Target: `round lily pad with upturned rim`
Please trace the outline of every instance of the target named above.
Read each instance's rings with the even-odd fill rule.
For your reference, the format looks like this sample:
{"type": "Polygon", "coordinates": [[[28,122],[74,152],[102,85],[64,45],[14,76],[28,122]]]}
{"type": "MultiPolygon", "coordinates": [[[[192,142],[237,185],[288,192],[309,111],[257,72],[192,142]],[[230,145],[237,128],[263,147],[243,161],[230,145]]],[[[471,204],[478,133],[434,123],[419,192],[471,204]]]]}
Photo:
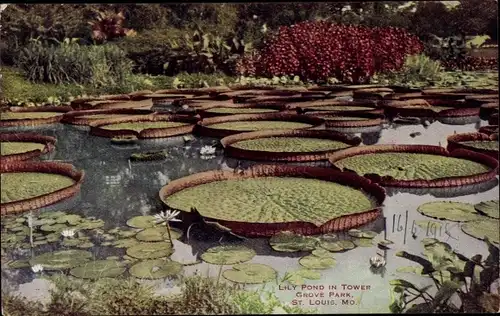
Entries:
{"type": "Polygon", "coordinates": [[[236,283],[253,284],[259,284],[268,282],[276,279],[277,273],[272,267],[263,264],[251,263],[244,263],[235,265],[229,270],[225,270],[222,274],[224,278],[236,283]]]}
{"type": "Polygon", "coordinates": [[[318,239],[313,237],[300,235],[289,231],[284,231],[279,233],[272,236],[269,241],[270,245],[275,251],[286,252],[309,251],[314,249],[318,243],[318,239]]]}
{"type": "Polygon", "coordinates": [[[173,252],[172,245],[168,242],[142,242],[134,246],[127,248],[126,252],[128,256],[139,259],[155,259],[170,256],[173,252]]]}
{"type": "Polygon", "coordinates": [[[126,269],[123,264],[118,261],[114,260],[99,260],[87,262],[74,268],[70,270],[70,274],[75,277],[87,279],[98,279],[108,277],[116,277],[124,273],[126,269]]]}
{"type": "Polygon", "coordinates": [[[335,259],[326,257],[319,257],[312,255],[307,256],[303,257],[299,260],[299,264],[307,268],[312,269],[326,269],[330,268],[334,266],[336,262],[335,259]]]}
{"type": "Polygon", "coordinates": [[[498,161],[488,156],[461,149],[450,152],[439,146],[421,145],[371,145],[360,147],[350,148],[331,153],[329,160],[335,167],[342,170],[346,169],[351,170],[358,175],[362,175],[384,186],[421,188],[426,187],[452,187],[485,182],[491,180],[497,175],[498,161]]]}
{"type": "Polygon", "coordinates": [[[473,237],[482,240],[486,237],[491,241],[499,245],[499,220],[493,219],[487,217],[483,217],[485,218],[481,220],[472,221],[462,224],[461,228],[463,232],[473,237]]]}
{"type": "MultiPolygon", "coordinates": [[[[162,226],[147,228],[140,232],[135,236],[137,240],[150,242],[155,241],[164,241],[169,239],[167,227],[163,225],[162,226]]],[[[182,231],[170,227],[170,234],[172,239],[179,239],[182,235],[182,231]]]]}
{"type": "Polygon", "coordinates": [[[75,267],[91,259],[92,255],[90,252],[82,250],[62,250],[64,251],[51,252],[42,254],[33,258],[30,262],[31,266],[38,264],[42,265],[45,270],[59,270],[71,268],[75,267]]]}
{"type": "Polygon", "coordinates": [[[479,219],[480,214],[475,210],[474,205],[468,203],[448,201],[435,201],[422,204],[417,209],[417,211],[426,216],[442,220],[447,220],[459,222],[463,222],[468,221],[475,220],[479,219]]]}
{"type": "Polygon", "coordinates": [[[156,220],[154,216],[137,216],[133,217],[127,221],[127,225],[134,228],[150,228],[155,226],[155,224],[156,220]]]}
{"type": "Polygon", "coordinates": [[[183,268],[181,264],[170,260],[157,259],[155,260],[148,260],[139,262],[134,265],[129,269],[129,273],[133,276],[137,278],[144,279],[158,279],[173,276],[180,274],[183,268]]]}
{"type": "Polygon", "coordinates": [[[484,201],[474,205],[474,207],[478,212],[487,216],[493,218],[499,219],[500,217],[499,200],[492,200],[488,201],[484,201]]]}
{"type": "Polygon", "coordinates": [[[243,246],[218,246],[210,248],[201,255],[202,260],[208,263],[219,265],[228,265],[240,263],[248,261],[252,259],[256,254],[254,250],[243,246]]]}

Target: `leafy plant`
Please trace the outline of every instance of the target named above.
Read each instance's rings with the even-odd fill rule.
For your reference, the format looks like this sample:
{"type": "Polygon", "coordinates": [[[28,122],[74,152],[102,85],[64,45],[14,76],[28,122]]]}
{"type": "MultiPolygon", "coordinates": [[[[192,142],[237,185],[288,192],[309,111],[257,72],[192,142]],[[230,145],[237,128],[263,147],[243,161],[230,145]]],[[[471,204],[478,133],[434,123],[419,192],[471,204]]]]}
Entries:
{"type": "Polygon", "coordinates": [[[89,22],[92,28],[92,38],[95,42],[100,43],[111,40],[116,38],[128,36],[133,36],[137,33],[133,30],[124,27],[125,20],[125,16],[123,11],[114,12],[109,10],[107,11],[101,11],[95,10],[96,15],[96,20],[89,22]]]}
{"type": "Polygon", "coordinates": [[[499,248],[485,239],[490,254],[484,261],[481,255],[476,255],[470,259],[452,250],[449,245],[431,239],[425,248],[433,245],[444,246],[445,251],[436,251],[432,254],[428,252],[427,259],[402,251],[396,255],[417,263],[422,266],[422,275],[426,275],[431,278],[437,291],[433,296],[429,292],[433,285],[420,288],[410,282],[400,279],[390,281],[392,286],[391,293],[392,300],[390,308],[393,313],[430,313],[441,312],[474,313],[497,312],[500,301],[500,293],[490,293],[490,288],[493,282],[498,278],[500,257],[499,256],[499,248]],[[424,301],[410,306],[408,305],[418,299],[424,301]],[[459,301],[450,301],[455,294],[459,297],[459,301]],[[445,277],[445,272],[449,273],[449,278],[445,277]],[[457,259],[461,261],[464,265],[457,263],[457,259]]]}

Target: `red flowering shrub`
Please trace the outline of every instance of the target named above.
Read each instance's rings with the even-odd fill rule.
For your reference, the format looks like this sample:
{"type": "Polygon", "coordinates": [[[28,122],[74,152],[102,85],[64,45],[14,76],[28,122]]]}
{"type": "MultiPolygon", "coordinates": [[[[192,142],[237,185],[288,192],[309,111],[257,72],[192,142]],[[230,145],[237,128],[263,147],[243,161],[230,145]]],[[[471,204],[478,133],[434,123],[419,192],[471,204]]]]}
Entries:
{"type": "Polygon", "coordinates": [[[423,50],[423,46],[419,39],[402,29],[392,28],[371,28],[335,24],[323,21],[306,21],[287,27],[280,27],[277,33],[267,39],[260,53],[260,58],[253,57],[252,61],[245,57],[239,64],[240,74],[250,74],[249,69],[257,71],[256,75],[269,76],[284,76],[299,75],[302,80],[322,81],[334,77],[342,82],[357,83],[366,82],[374,73],[401,68],[407,55],[418,54],[423,50]]]}

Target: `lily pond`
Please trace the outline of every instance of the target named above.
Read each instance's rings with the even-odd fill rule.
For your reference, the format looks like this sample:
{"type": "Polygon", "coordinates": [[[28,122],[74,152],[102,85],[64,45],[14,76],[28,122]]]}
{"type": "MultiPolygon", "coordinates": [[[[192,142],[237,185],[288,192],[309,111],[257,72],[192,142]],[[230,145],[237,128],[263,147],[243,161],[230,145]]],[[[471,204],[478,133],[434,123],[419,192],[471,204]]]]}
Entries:
{"type": "MultiPolygon", "coordinates": [[[[199,274],[215,277],[224,282],[245,284],[245,289],[264,289],[272,291],[283,304],[313,309],[319,313],[385,313],[393,311],[397,293],[393,288],[405,280],[419,287],[434,285],[434,281],[427,275],[420,275],[422,267],[404,256],[410,254],[421,255],[434,264],[443,258],[442,267],[433,274],[443,282],[451,277],[447,267],[463,268],[465,261],[453,251],[469,258],[479,254],[485,259],[490,253],[484,237],[498,246],[498,176],[478,184],[436,189],[408,189],[387,187],[381,215],[377,213],[352,229],[308,236],[283,231],[264,237],[258,235],[258,228],[253,236],[242,236],[237,230],[194,216],[188,220],[180,216],[170,221],[178,213],[169,211],[160,196],[160,190],[173,181],[201,172],[219,170],[235,174],[260,163],[271,163],[227,157],[218,138],[202,137],[189,134],[164,138],[142,139],[130,144],[123,144],[89,133],[89,127],[56,123],[31,127],[10,127],[2,129],[2,133],[31,132],[56,138],[55,149],[38,159],[46,161],[68,163],[85,173],[80,189],[73,197],[42,208],[13,215],[2,215],[2,289],[35,300],[49,296],[48,287],[38,280],[44,275],[62,272],[77,278],[94,279],[131,275],[141,282],[152,284],[159,295],[174,292],[179,285],[176,276],[199,274]],[[164,153],[164,159],[148,161],[133,161],[133,153],[160,152],[164,153]]],[[[423,124],[385,123],[381,130],[353,134],[361,139],[360,147],[374,145],[430,145],[446,147],[449,135],[476,132],[489,121],[478,119],[456,125],[431,120],[423,124]]],[[[320,211],[342,214],[344,208],[358,207],[364,210],[376,207],[376,202],[357,195],[360,191],[351,192],[319,185],[310,181],[311,189],[301,188],[301,182],[280,182],[271,199],[282,199],[280,204],[263,210],[270,217],[285,206],[295,207],[294,196],[305,190],[311,199],[324,201],[309,210],[312,221],[324,222],[320,211]]],[[[246,197],[255,189],[265,195],[275,183],[255,183],[225,187],[234,200],[222,199],[223,187],[204,192],[194,191],[202,201],[196,201],[201,215],[208,207],[219,207],[212,214],[223,214],[227,210],[242,210],[231,216],[244,217],[245,209],[259,197],[246,197]]],[[[60,189],[50,186],[33,193],[15,179],[2,178],[2,203],[42,194],[60,189]]],[[[282,147],[281,152],[298,142],[301,151],[314,151],[323,143],[301,144],[299,140],[292,138],[287,142],[268,141],[239,147],[254,150],[274,144],[282,147]]],[[[331,168],[331,162],[297,162],[285,164],[331,168]]],[[[172,205],[189,204],[190,191],[176,195],[172,205]]],[[[324,140],[327,149],[335,150],[349,146],[340,142],[333,145],[324,140]]],[[[437,161],[436,165],[444,174],[452,168],[437,161]]],[[[475,166],[457,165],[458,172],[475,166]]],[[[428,291],[433,295],[438,290],[431,286],[428,291]]],[[[226,128],[222,122],[212,129],[226,128]]],[[[121,129],[120,123],[109,129],[121,129]]],[[[43,181],[34,177],[28,181],[43,181]]],[[[432,163],[425,168],[432,170],[432,163]]]]}

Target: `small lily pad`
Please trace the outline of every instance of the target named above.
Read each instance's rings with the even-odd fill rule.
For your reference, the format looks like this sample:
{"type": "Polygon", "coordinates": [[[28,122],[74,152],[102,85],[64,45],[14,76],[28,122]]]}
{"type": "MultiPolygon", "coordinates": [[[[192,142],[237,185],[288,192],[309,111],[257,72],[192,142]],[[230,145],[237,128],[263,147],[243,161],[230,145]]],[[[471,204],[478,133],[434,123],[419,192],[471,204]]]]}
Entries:
{"type": "Polygon", "coordinates": [[[31,266],[38,264],[40,264],[47,270],[60,270],[65,269],[72,268],[92,258],[92,254],[90,252],[81,250],[62,250],[64,251],[51,252],[42,254],[36,257],[29,261],[31,266]]]}
{"type": "Polygon", "coordinates": [[[356,229],[352,229],[348,231],[348,234],[353,237],[360,238],[367,238],[371,239],[377,236],[377,233],[372,231],[363,231],[356,229]]]}
{"type": "Polygon", "coordinates": [[[51,212],[44,212],[39,214],[38,217],[41,218],[49,218],[53,219],[66,215],[66,213],[61,211],[55,211],[51,212]]]}
{"type": "Polygon", "coordinates": [[[295,234],[295,233],[287,231],[283,231],[271,237],[269,242],[273,250],[283,252],[311,251],[315,248],[319,241],[317,238],[295,234]]]}
{"type": "Polygon", "coordinates": [[[322,241],[326,241],[331,242],[329,241],[334,241],[338,240],[338,238],[336,234],[332,233],[327,233],[329,234],[324,234],[319,237],[319,240],[322,241]]]}
{"type": "Polygon", "coordinates": [[[104,226],[105,225],[104,221],[100,219],[96,219],[92,220],[87,219],[79,223],[74,227],[77,227],[79,229],[86,230],[90,230],[99,228],[104,226]]]}
{"type": "Polygon", "coordinates": [[[120,257],[116,256],[110,256],[106,257],[106,260],[120,260],[120,257]]]}
{"type": "Polygon", "coordinates": [[[330,268],[334,266],[336,262],[335,259],[331,258],[312,256],[314,255],[310,255],[303,257],[299,260],[299,264],[307,268],[312,269],[326,269],[330,268]]]}
{"type": "Polygon", "coordinates": [[[485,217],[485,220],[470,221],[472,222],[464,223],[461,227],[462,231],[467,234],[475,238],[482,240],[486,237],[492,242],[499,244],[499,220],[492,219],[485,217]]]}
{"type": "Polygon", "coordinates": [[[223,277],[231,281],[236,283],[255,284],[259,284],[268,282],[276,279],[277,273],[272,267],[263,264],[251,263],[243,263],[241,264],[234,265],[232,269],[223,272],[223,277]]]}
{"type": "Polygon", "coordinates": [[[101,246],[112,246],[112,242],[103,242],[102,241],[101,246]]]}
{"type": "Polygon", "coordinates": [[[7,234],[2,233],[1,235],[1,239],[2,243],[16,243],[24,241],[26,239],[26,235],[7,234]]]}
{"type": "Polygon", "coordinates": [[[487,201],[476,204],[474,207],[478,212],[489,217],[499,219],[500,215],[499,200],[489,200],[491,201],[487,201]]]}
{"type": "Polygon", "coordinates": [[[22,223],[26,222],[26,218],[20,217],[16,218],[14,221],[17,223],[22,223]]]}
{"type": "Polygon", "coordinates": [[[108,231],[109,235],[110,234],[116,235],[121,238],[126,238],[135,236],[137,233],[137,231],[135,230],[123,229],[119,228],[115,228],[108,231]]]}
{"type": "Polygon", "coordinates": [[[85,249],[87,248],[91,248],[95,246],[92,242],[86,241],[88,242],[84,242],[76,246],[79,248],[85,249]]]}
{"type": "Polygon", "coordinates": [[[47,218],[42,218],[44,219],[35,220],[33,221],[33,225],[34,227],[39,226],[47,225],[51,225],[56,223],[56,221],[55,219],[47,218]]]}
{"type": "Polygon", "coordinates": [[[421,240],[421,243],[425,246],[431,245],[440,241],[435,238],[425,238],[421,240]]]}
{"type": "Polygon", "coordinates": [[[25,235],[25,236],[29,235],[30,231],[30,228],[25,226],[19,226],[21,227],[16,227],[12,229],[11,230],[11,231],[16,233],[16,235],[21,235],[21,236],[25,235]]]}
{"type": "Polygon", "coordinates": [[[135,216],[137,217],[133,217],[127,221],[127,225],[134,228],[150,228],[155,226],[155,222],[156,220],[154,216],[135,216]]]}
{"type": "MultiPolygon", "coordinates": [[[[140,232],[136,236],[137,240],[142,241],[162,241],[169,240],[168,230],[166,226],[161,226],[157,227],[147,228],[140,232]]],[[[171,238],[175,240],[182,236],[182,232],[176,229],[170,228],[171,238]]]]}
{"type": "Polygon", "coordinates": [[[126,239],[120,239],[110,243],[108,244],[118,248],[128,248],[136,245],[140,243],[139,242],[137,239],[133,238],[128,238],[126,239]]]}
{"type": "Polygon", "coordinates": [[[39,241],[34,241],[33,244],[35,246],[44,245],[48,243],[46,240],[37,240],[39,241]]]}
{"type": "Polygon", "coordinates": [[[202,260],[208,263],[220,265],[228,265],[240,263],[248,261],[252,259],[256,254],[254,250],[246,247],[240,246],[218,246],[210,248],[200,256],[202,260]]]}
{"type": "Polygon", "coordinates": [[[299,269],[299,270],[288,272],[285,275],[285,280],[289,283],[293,285],[302,285],[305,283],[305,279],[316,280],[322,279],[321,278],[321,273],[318,271],[307,269],[299,269]]]}
{"type": "Polygon", "coordinates": [[[8,267],[13,269],[17,269],[30,267],[30,265],[29,260],[15,260],[8,263],[8,267]]]}
{"type": "Polygon", "coordinates": [[[75,247],[85,242],[79,239],[73,239],[65,238],[62,242],[61,244],[66,247],[75,247]]]}
{"type": "Polygon", "coordinates": [[[380,241],[377,243],[383,246],[387,246],[391,244],[394,244],[394,242],[390,240],[385,239],[380,241]]]}
{"type": "Polygon", "coordinates": [[[46,235],[46,240],[49,242],[55,242],[59,240],[61,236],[60,237],[60,233],[51,233],[53,234],[46,235]]]}
{"type": "Polygon", "coordinates": [[[357,238],[353,240],[353,242],[356,246],[361,247],[370,247],[374,246],[373,241],[371,239],[365,238],[357,238]]]}
{"type": "Polygon", "coordinates": [[[312,251],[312,255],[315,256],[320,257],[333,258],[333,253],[327,250],[322,248],[319,248],[312,251]]]}
{"type": "Polygon", "coordinates": [[[338,240],[340,241],[328,242],[322,242],[320,243],[320,247],[332,252],[338,252],[353,249],[356,247],[354,243],[350,241],[346,240],[338,240]]]}
{"type": "Polygon", "coordinates": [[[115,237],[113,235],[109,234],[103,234],[99,237],[106,241],[111,241],[115,240],[115,237]]]}
{"type": "Polygon", "coordinates": [[[60,232],[63,230],[68,228],[68,226],[64,224],[59,224],[47,225],[48,224],[41,226],[40,229],[41,231],[50,232],[60,232]]]}
{"type": "Polygon", "coordinates": [[[169,260],[155,259],[157,260],[150,260],[142,261],[130,267],[129,271],[131,275],[137,278],[144,279],[157,279],[169,277],[174,276],[180,274],[183,268],[181,264],[177,262],[169,260]]]}
{"type": "Polygon", "coordinates": [[[127,248],[126,253],[131,257],[139,259],[155,259],[170,256],[173,252],[172,245],[168,242],[156,242],[152,243],[148,242],[141,242],[134,246],[127,248]]]}
{"type": "Polygon", "coordinates": [[[56,223],[62,224],[66,223],[73,226],[78,224],[82,219],[82,217],[78,215],[74,214],[66,214],[68,215],[61,216],[56,219],[56,223]]]}
{"type": "Polygon", "coordinates": [[[417,211],[426,216],[442,220],[446,220],[459,222],[463,222],[475,220],[478,220],[480,216],[472,204],[459,202],[445,201],[436,201],[434,202],[424,203],[417,208],[417,211]]]}
{"type": "Polygon", "coordinates": [[[87,279],[98,279],[106,277],[116,277],[124,273],[126,269],[123,264],[115,260],[99,260],[87,262],[74,268],[70,270],[70,274],[75,277],[87,279]]]}

